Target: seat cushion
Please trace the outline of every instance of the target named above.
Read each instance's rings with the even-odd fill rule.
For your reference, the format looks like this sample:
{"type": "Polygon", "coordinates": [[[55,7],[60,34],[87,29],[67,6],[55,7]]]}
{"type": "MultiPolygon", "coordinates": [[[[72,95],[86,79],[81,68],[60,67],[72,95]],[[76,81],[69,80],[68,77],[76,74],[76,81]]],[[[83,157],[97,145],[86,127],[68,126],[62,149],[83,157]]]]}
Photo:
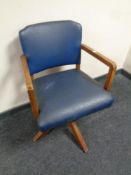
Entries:
{"type": "Polygon", "coordinates": [[[111,94],[103,89],[96,81],[92,79],[84,73],[82,71],[78,71],[74,69],[65,71],[53,74],[34,80],[34,84],[36,91],[40,108],[40,115],[38,119],[38,126],[41,131],[45,131],[52,128],[59,126],[71,121],[74,121],[89,114],[105,108],[111,106],[112,102],[113,102],[113,98],[111,94]]]}

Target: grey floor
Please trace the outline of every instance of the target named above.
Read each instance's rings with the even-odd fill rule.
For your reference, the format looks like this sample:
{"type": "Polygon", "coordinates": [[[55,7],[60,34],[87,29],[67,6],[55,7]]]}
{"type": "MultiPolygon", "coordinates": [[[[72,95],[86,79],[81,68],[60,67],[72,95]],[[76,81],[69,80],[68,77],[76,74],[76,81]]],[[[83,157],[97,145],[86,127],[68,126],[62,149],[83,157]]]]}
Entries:
{"type": "Polygon", "coordinates": [[[45,138],[36,143],[32,143],[32,137],[36,130],[36,126],[35,121],[32,120],[32,115],[30,109],[26,109],[22,111],[12,115],[8,117],[2,117],[0,120],[0,175],[131,175],[131,81],[121,75],[117,75],[114,82],[112,92],[116,99],[114,105],[110,108],[99,112],[79,120],[78,124],[89,146],[89,150],[88,154],[83,153],[77,145],[74,140],[67,128],[65,127],[58,128],[54,130],[45,138]]]}

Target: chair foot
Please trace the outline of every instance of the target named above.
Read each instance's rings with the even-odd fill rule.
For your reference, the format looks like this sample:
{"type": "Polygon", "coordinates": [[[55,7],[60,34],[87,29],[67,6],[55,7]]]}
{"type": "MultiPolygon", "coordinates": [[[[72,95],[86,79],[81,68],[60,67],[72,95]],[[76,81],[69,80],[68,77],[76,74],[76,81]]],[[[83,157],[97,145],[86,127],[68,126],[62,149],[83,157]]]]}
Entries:
{"type": "Polygon", "coordinates": [[[88,148],[84,139],[76,123],[77,122],[72,122],[68,124],[68,127],[71,129],[72,133],[74,136],[76,140],[84,152],[87,153],[88,152],[88,148]]]}
{"type": "Polygon", "coordinates": [[[41,137],[47,136],[46,135],[49,133],[47,132],[38,131],[33,138],[33,142],[34,142],[38,141],[41,137]]]}

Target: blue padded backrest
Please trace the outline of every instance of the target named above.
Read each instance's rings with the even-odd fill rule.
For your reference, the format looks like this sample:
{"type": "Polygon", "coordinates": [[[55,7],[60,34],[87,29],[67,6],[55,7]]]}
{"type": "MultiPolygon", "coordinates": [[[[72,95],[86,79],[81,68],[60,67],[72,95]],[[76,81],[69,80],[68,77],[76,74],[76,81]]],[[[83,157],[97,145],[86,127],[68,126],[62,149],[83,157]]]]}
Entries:
{"type": "Polygon", "coordinates": [[[35,73],[39,72],[45,69],[57,66],[65,65],[70,64],[79,64],[80,62],[80,53],[81,53],[80,49],[81,41],[82,29],[80,24],[73,21],[55,21],[53,22],[49,22],[36,24],[28,26],[22,30],[21,30],[19,34],[22,47],[24,55],[27,56],[29,68],[31,75],[35,73]]]}

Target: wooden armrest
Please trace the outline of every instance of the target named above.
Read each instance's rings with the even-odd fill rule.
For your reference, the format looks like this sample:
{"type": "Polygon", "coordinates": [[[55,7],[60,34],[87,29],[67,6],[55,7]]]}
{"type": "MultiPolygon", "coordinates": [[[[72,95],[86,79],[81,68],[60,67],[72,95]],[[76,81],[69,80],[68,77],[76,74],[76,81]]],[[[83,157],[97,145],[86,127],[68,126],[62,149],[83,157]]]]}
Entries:
{"type": "Polygon", "coordinates": [[[21,58],[23,71],[24,73],[25,81],[27,89],[28,90],[34,90],[31,77],[29,72],[27,60],[26,56],[22,55],[21,58]]]}
{"type": "Polygon", "coordinates": [[[109,70],[106,80],[104,87],[104,89],[109,90],[111,89],[112,83],[116,70],[117,67],[115,62],[114,62],[100,53],[96,51],[90,47],[84,44],[82,44],[81,47],[81,49],[88,53],[99,60],[100,61],[109,67],[109,70]]]}
{"type": "Polygon", "coordinates": [[[31,76],[28,68],[28,65],[26,56],[22,55],[21,58],[23,71],[24,73],[25,81],[28,93],[29,98],[30,100],[32,111],[35,117],[37,118],[39,115],[39,109],[38,104],[36,98],[34,89],[31,76]]]}

